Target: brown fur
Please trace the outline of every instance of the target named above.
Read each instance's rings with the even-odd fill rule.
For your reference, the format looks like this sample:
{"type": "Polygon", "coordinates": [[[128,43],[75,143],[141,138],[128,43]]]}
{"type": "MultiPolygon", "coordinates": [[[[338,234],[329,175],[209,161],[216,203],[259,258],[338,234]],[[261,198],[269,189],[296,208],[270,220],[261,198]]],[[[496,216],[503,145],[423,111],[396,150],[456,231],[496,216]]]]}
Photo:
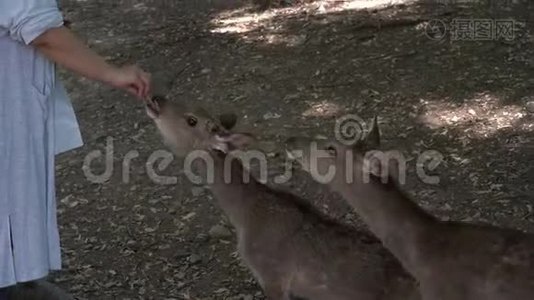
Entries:
{"type": "MultiPolygon", "coordinates": [[[[298,297],[303,299],[346,300],[410,300],[420,299],[416,283],[402,268],[389,252],[373,237],[368,234],[338,223],[319,213],[302,199],[290,193],[275,190],[253,179],[247,182],[243,181],[243,174],[248,172],[239,159],[232,155],[213,150],[212,146],[221,142],[215,138],[215,134],[231,137],[238,134],[229,131],[230,125],[218,132],[209,130],[201,134],[188,134],[187,130],[195,130],[182,121],[183,116],[189,114],[182,106],[165,103],[158,113],[149,111],[165,138],[189,145],[198,145],[202,148],[190,148],[189,150],[206,149],[213,160],[214,181],[209,186],[219,205],[236,229],[239,253],[263,289],[268,299],[289,299],[298,297]],[[226,159],[231,159],[230,180],[225,180],[225,163],[226,159]],[[191,138],[197,141],[186,141],[191,138]]],[[[199,120],[198,124],[217,123],[213,118],[195,115],[199,120]]],[[[208,174],[207,164],[198,163],[193,166],[202,174],[208,174]]],[[[181,150],[176,154],[183,156],[184,146],[176,145],[181,150]]],[[[228,145],[228,149],[239,148],[239,145],[228,145]]]]}
{"type": "MultiPolygon", "coordinates": [[[[331,189],[341,194],[362,218],[371,230],[421,284],[421,292],[424,299],[433,300],[501,300],[534,299],[534,235],[514,230],[482,225],[454,222],[443,222],[424,211],[411,200],[392,182],[385,184],[377,177],[382,166],[371,163],[369,169],[373,175],[369,182],[364,181],[363,173],[365,152],[379,146],[378,128],[375,121],[374,128],[364,143],[345,146],[334,141],[317,141],[319,150],[330,154],[328,158],[323,158],[317,161],[317,168],[324,171],[331,166],[336,166],[336,176],[328,184],[331,189]],[[349,184],[344,174],[348,166],[352,167],[353,182],[349,184]],[[348,156],[353,156],[353,164],[348,163],[348,156]]],[[[298,149],[303,154],[298,160],[306,171],[310,172],[311,156],[310,145],[313,140],[305,138],[293,138],[287,141],[288,152],[296,155],[298,149]]]]}

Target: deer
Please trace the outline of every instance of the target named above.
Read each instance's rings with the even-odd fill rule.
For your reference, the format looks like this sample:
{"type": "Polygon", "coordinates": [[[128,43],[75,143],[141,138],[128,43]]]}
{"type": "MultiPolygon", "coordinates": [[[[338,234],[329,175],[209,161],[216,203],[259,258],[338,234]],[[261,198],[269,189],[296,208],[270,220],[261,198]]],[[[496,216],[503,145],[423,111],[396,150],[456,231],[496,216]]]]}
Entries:
{"type": "Polygon", "coordinates": [[[502,228],[475,222],[442,221],[420,207],[401,190],[398,178],[400,164],[389,160],[393,150],[384,150],[381,141],[377,118],[375,116],[371,129],[364,137],[353,142],[348,142],[332,138],[315,139],[304,136],[289,137],[285,142],[286,152],[290,159],[298,162],[304,171],[308,172],[313,179],[327,185],[330,190],[342,196],[362,219],[369,229],[398,260],[409,273],[419,282],[421,295],[426,300],[501,300],[534,299],[534,235],[509,228],[502,228]],[[332,176],[325,176],[326,171],[333,168],[332,176]],[[376,153],[383,154],[381,161],[376,153]]]}
{"type": "Polygon", "coordinates": [[[194,107],[156,95],[147,106],[147,113],[153,120],[164,142],[177,157],[183,158],[193,151],[204,153],[206,159],[197,159],[191,163],[192,169],[204,179],[222,211],[228,218],[235,230],[239,257],[246,265],[269,300],[307,299],[312,300],[420,300],[417,282],[406,272],[395,258],[368,232],[358,230],[351,226],[343,224],[324,214],[303,199],[289,192],[272,188],[251,176],[250,169],[245,167],[242,153],[257,140],[254,135],[233,130],[238,118],[233,114],[224,114],[214,118],[202,108],[194,107]]]}

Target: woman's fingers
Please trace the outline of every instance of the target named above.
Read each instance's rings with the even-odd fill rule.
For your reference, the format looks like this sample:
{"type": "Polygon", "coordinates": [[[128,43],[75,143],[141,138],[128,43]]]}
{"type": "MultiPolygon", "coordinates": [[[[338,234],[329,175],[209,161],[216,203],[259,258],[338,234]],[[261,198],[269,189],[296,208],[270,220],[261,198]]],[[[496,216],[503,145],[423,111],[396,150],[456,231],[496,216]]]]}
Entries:
{"type": "Polygon", "coordinates": [[[147,98],[151,91],[151,76],[149,73],[143,72],[142,73],[141,80],[142,80],[144,87],[143,92],[142,94],[143,98],[147,98]]]}
{"type": "Polygon", "coordinates": [[[151,75],[135,65],[125,66],[127,67],[118,68],[112,78],[111,84],[116,87],[120,88],[126,91],[140,99],[146,101],[150,93],[151,89],[151,75]]]}
{"type": "Polygon", "coordinates": [[[139,68],[136,68],[136,86],[137,84],[139,94],[138,95],[142,100],[146,99],[150,91],[150,74],[146,72],[145,72],[139,68]]]}
{"type": "Polygon", "coordinates": [[[137,88],[133,85],[129,86],[128,85],[125,89],[126,91],[134,96],[139,97],[139,93],[137,88]]]}

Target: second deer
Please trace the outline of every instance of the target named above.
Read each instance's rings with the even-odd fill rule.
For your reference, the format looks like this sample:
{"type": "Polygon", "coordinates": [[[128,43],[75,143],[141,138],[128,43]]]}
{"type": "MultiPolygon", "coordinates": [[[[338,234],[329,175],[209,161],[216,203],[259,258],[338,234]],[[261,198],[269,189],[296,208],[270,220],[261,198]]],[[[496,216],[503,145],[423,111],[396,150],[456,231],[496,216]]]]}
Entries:
{"type": "Polygon", "coordinates": [[[332,140],[315,140],[303,137],[295,137],[287,140],[287,149],[289,156],[298,161],[315,179],[327,183],[332,190],[339,193],[351,205],[373,232],[419,282],[423,299],[432,300],[501,300],[534,299],[534,235],[514,230],[485,225],[456,222],[441,221],[422,209],[399,189],[394,176],[387,177],[383,175],[398,173],[398,164],[387,163],[368,155],[380,147],[380,138],[378,126],[375,117],[374,126],[364,140],[348,145],[332,140]],[[330,180],[324,176],[326,170],[336,168],[330,180]],[[321,155],[321,159],[311,159],[315,156],[321,155]]]}

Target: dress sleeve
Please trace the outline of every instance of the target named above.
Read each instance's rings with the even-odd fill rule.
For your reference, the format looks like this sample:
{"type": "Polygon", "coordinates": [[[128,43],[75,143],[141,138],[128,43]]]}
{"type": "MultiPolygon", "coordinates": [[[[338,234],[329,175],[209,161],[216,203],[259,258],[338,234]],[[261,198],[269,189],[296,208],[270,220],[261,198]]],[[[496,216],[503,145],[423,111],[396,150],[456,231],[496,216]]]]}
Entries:
{"type": "Polygon", "coordinates": [[[0,0],[0,31],[7,32],[10,37],[25,44],[29,44],[37,37],[49,29],[63,26],[63,17],[58,7],[56,0],[0,0]]]}

